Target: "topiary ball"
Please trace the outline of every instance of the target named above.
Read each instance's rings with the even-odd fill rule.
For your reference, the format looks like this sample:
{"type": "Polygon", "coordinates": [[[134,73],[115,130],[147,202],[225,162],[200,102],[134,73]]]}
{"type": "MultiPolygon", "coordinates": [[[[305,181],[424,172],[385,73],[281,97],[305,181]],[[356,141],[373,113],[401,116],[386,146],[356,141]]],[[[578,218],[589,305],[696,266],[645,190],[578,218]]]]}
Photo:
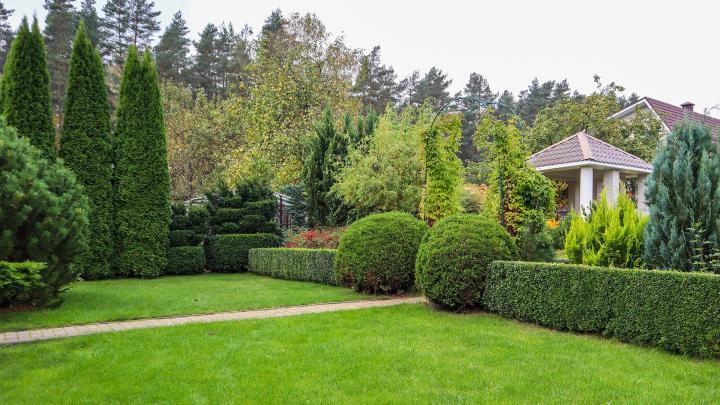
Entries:
{"type": "Polygon", "coordinates": [[[419,245],[427,229],[426,224],[410,214],[397,212],[374,214],[353,223],[341,237],[335,260],[335,274],[339,283],[359,291],[370,293],[401,293],[414,287],[414,264],[419,245]]]}
{"type": "Polygon", "coordinates": [[[432,302],[457,310],[480,304],[484,288],[486,269],[491,262],[497,260],[511,260],[516,258],[516,247],[511,237],[503,227],[493,220],[476,214],[458,214],[446,218],[438,222],[427,232],[419,249],[416,264],[416,281],[425,296],[432,302]]]}

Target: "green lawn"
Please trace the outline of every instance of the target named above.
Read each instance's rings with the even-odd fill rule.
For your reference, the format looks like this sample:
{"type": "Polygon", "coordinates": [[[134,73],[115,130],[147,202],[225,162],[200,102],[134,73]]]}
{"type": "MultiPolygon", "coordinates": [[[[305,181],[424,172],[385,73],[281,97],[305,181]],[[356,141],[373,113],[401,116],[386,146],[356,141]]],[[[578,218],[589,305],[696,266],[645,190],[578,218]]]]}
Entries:
{"type": "Polygon", "coordinates": [[[0,348],[0,403],[43,403],[50,397],[54,403],[451,403],[715,403],[720,399],[720,362],[696,360],[591,336],[579,336],[551,331],[486,314],[460,315],[438,312],[419,304],[393,307],[247,321],[189,325],[106,334],[0,348]]]}
{"type": "Polygon", "coordinates": [[[80,282],[70,285],[70,290],[63,294],[64,301],[58,308],[19,312],[0,312],[0,331],[27,329],[52,326],[186,314],[193,314],[252,309],[373,298],[369,296],[358,294],[348,289],[317,284],[268,278],[246,273],[236,274],[209,274],[203,275],[166,277],[150,280],[129,279],[80,282]]]}

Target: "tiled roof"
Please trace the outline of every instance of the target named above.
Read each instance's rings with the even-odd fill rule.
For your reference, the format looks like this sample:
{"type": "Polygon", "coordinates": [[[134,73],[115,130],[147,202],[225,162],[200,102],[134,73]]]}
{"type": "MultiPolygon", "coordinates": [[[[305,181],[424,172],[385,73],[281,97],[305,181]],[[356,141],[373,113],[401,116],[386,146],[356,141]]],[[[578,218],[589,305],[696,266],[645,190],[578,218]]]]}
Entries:
{"type": "Polygon", "coordinates": [[[720,119],[719,119],[696,112],[692,111],[685,111],[682,107],[674,105],[648,97],[643,97],[671,131],[675,123],[683,121],[686,113],[689,120],[696,123],[705,125],[710,128],[712,138],[716,141],[720,132],[720,119]]]}
{"type": "Polygon", "coordinates": [[[534,154],[529,158],[529,162],[539,169],[550,166],[590,163],[596,163],[614,166],[622,166],[640,169],[644,171],[652,171],[652,165],[637,157],[616,147],[598,139],[584,132],[580,132],[534,154]]]}

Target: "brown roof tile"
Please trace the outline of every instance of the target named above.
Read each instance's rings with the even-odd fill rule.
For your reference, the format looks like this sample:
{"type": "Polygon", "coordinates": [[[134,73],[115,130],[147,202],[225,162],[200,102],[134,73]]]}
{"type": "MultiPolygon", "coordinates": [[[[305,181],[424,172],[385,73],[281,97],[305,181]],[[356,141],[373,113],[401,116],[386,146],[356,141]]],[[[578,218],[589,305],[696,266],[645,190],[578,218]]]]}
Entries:
{"type": "Polygon", "coordinates": [[[713,140],[717,140],[720,133],[720,119],[716,118],[692,111],[685,111],[682,107],[674,105],[648,97],[643,97],[671,131],[675,124],[682,121],[687,113],[689,121],[701,124],[703,124],[710,129],[713,140]]]}
{"type": "Polygon", "coordinates": [[[537,168],[566,164],[581,163],[585,162],[590,163],[594,162],[609,165],[630,167],[645,170],[652,170],[652,165],[637,157],[616,147],[598,139],[584,132],[579,132],[532,155],[528,160],[532,164],[537,168]]]}

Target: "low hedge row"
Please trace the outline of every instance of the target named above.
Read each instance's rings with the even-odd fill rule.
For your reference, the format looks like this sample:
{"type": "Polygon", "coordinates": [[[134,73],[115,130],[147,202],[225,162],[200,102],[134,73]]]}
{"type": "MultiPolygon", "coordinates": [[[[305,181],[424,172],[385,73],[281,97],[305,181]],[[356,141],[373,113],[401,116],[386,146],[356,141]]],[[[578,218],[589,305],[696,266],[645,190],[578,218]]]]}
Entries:
{"type": "Polygon", "coordinates": [[[336,251],[335,249],[276,248],[250,249],[249,256],[249,271],[258,274],[276,278],[323,283],[333,285],[337,285],[333,267],[336,251]]]}
{"type": "Polygon", "coordinates": [[[181,246],[177,247],[171,247],[168,249],[166,274],[177,275],[185,275],[202,273],[205,268],[205,252],[203,246],[181,246]]]}
{"type": "Polygon", "coordinates": [[[208,269],[212,271],[223,272],[239,272],[247,270],[248,264],[248,256],[250,249],[270,247],[276,247],[280,245],[280,240],[276,235],[267,233],[260,233],[256,234],[230,234],[212,235],[206,239],[205,246],[206,260],[208,269]]]}
{"type": "Polygon", "coordinates": [[[710,274],[604,268],[575,265],[497,261],[489,265],[483,302],[487,309],[505,316],[562,330],[597,333],[631,343],[658,346],[669,351],[700,357],[720,357],[720,277],[710,274]]]}

